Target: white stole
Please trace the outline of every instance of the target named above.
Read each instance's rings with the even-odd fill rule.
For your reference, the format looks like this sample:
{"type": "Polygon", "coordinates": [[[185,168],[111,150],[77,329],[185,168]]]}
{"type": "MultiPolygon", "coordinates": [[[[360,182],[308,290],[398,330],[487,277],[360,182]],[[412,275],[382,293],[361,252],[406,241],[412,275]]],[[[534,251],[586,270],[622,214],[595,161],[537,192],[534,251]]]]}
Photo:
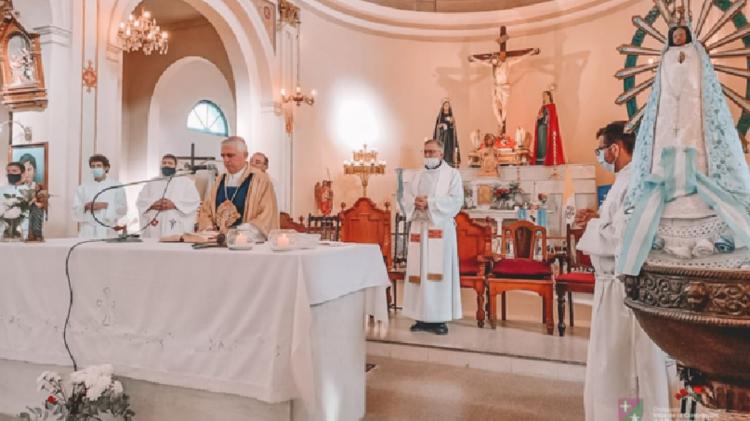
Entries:
{"type": "MultiPolygon", "coordinates": [[[[444,279],[444,239],[443,230],[445,226],[445,219],[436,214],[428,207],[427,211],[413,210],[409,218],[411,222],[408,246],[408,256],[413,257],[407,259],[406,278],[408,282],[419,284],[423,280],[439,282],[444,279]],[[425,268],[421,267],[426,259],[425,268]]],[[[434,190],[430,196],[437,197],[448,195],[450,190],[451,172],[447,164],[443,161],[434,190]]],[[[410,185],[410,189],[413,197],[418,196],[419,183],[424,172],[420,171],[415,176],[410,185]]]]}

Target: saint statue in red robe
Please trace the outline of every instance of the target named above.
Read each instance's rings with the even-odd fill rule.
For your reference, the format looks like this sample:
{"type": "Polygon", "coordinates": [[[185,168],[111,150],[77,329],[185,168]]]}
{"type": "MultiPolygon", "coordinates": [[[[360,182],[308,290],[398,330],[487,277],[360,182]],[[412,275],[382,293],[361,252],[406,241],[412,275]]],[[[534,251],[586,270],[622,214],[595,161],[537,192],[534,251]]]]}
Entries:
{"type": "Polygon", "coordinates": [[[556,108],[553,99],[551,91],[543,91],[543,104],[540,110],[537,118],[534,142],[531,149],[532,164],[549,166],[565,164],[565,160],[563,150],[556,108]]]}

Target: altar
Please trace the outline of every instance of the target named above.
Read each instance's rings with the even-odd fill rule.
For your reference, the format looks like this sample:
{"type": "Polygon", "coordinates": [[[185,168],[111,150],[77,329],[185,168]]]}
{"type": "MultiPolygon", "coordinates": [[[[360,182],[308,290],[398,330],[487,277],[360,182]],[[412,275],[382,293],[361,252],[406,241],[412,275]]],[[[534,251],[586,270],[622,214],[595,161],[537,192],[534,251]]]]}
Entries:
{"type": "MultiPolygon", "coordinates": [[[[274,420],[346,420],[363,418],[365,411],[365,346],[364,321],[368,313],[387,324],[387,312],[384,289],[390,283],[377,245],[350,245],[275,253],[262,244],[247,252],[222,249],[192,250],[187,243],[87,243],[74,251],[69,263],[74,301],[68,332],[68,343],[80,367],[106,363],[113,364],[117,376],[126,377],[126,392],[142,398],[132,400],[137,420],[202,420],[200,413],[154,414],[159,398],[128,387],[139,382],[169,387],[176,412],[198,392],[235,400],[250,420],[262,413],[275,413],[274,420]]],[[[62,341],[69,294],[64,262],[69,249],[78,240],[62,239],[39,244],[0,243],[0,267],[4,267],[0,295],[0,413],[14,414],[44,399],[35,390],[34,379],[44,369],[70,370],[71,363],[62,341]]],[[[238,419],[234,416],[213,414],[214,419],[238,419]]]]}
{"type": "MultiPolygon", "coordinates": [[[[523,192],[524,200],[530,202],[535,201],[540,192],[548,196],[547,208],[548,220],[547,228],[549,237],[563,237],[565,233],[565,222],[561,211],[567,175],[577,209],[589,208],[597,209],[596,166],[570,164],[555,166],[528,165],[518,166],[498,166],[497,176],[484,176],[478,168],[459,168],[466,197],[464,210],[473,218],[494,218],[499,228],[505,223],[517,220],[517,211],[510,209],[496,209],[492,207],[492,197],[483,202],[477,199],[480,195],[480,189],[485,185],[488,191],[498,187],[506,187],[513,183],[517,183],[523,192]]],[[[404,185],[408,185],[415,174],[415,169],[400,170],[404,185]]]]}
{"type": "Polygon", "coordinates": [[[514,182],[518,183],[526,201],[535,201],[540,193],[547,195],[548,237],[563,237],[565,233],[565,224],[562,213],[566,173],[571,185],[577,209],[589,208],[597,209],[597,190],[595,165],[579,165],[569,164],[557,166],[528,165],[520,166],[499,166],[497,176],[483,176],[478,168],[463,168],[459,170],[467,193],[471,191],[472,203],[465,211],[473,218],[483,218],[490,217],[496,220],[499,228],[505,223],[518,219],[516,211],[508,209],[493,209],[489,203],[483,203],[477,200],[481,186],[500,187],[505,187],[514,182]]]}

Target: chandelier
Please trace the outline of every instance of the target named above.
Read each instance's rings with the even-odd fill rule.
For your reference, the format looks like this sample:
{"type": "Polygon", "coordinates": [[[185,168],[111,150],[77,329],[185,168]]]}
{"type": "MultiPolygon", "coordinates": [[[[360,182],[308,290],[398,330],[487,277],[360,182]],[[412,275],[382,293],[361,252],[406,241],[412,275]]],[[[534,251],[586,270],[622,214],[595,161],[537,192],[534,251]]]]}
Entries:
{"type": "Polygon", "coordinates": [[[311,90],[310,95],[304,95],[300,86],[297,86],[294,94],[288,95],[284,88],[281,89],[281,99],[283,103],[288,103],[294,101],[299,107],[303,102],[307,104],[312,106],[314,104],[317,93],[315,89],[311,90]]]}
{"type": "Polygon", "coordinates": [[[381,175],[385,173],[386,163],[385,161],[379,161],[377,158],[378,152],[374,150],[368,150],[365,144],[363,149],[353,152],[353,160],[349,161],[349,160],[344,161],[344,171],[345,175],[358,175],[361,179],[363,191],[363,196],[367,198],[367,189],[369,178],[372,174],[377,174],[381,175]]]}
{"type": "Polygon", "coordinates": [[[168,33],[162,30],[157,24],[155,18],[152,17],[150,12],[143,10],[141,14],[137,19],[132,13],[126,22],[119,23],[118,37],[121,41],[123,50],[127,52],[133,52],[142,50],[145,55],[149,55],[155,51],[162,55],[167,53],[168,45],[168,33]]]}

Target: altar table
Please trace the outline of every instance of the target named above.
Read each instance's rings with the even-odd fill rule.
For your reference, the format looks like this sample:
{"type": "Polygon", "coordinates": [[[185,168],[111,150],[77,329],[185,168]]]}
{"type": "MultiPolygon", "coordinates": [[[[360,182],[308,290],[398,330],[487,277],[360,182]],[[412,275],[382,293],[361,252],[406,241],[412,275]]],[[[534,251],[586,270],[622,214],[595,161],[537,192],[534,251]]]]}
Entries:
{"type": "MultiPolygon", "coordinates": [[[[350,245],[274,253],[264,244],[243,252],[217,248],[196,250],[183,243],[145,243],[95,243],[82,245],[72,253],[70,265],[74,301],[67,339],[80,367],[110,362],[118,375],[162,384],[248,397],[271,403],[299,400],[304,403],[306,419],[355,419],[364,416],[364,320],[367,313],[387,324],[387,312],[384,289],[390,284],[378,245],[350,245]],[[316,318],[314,308],[335,307],[335,313],[316,318]]],[[[64,271],[66,254],[77,239],[59,239],[40,244],[0,243],[0,360],[71,366],[61,338],[70,293],[64,271]]],[[[9,407],[0,399],[0,413],[17,410],[9,407]]],[[[37,402],[22,402],[20,408],[37,402]]]]}

